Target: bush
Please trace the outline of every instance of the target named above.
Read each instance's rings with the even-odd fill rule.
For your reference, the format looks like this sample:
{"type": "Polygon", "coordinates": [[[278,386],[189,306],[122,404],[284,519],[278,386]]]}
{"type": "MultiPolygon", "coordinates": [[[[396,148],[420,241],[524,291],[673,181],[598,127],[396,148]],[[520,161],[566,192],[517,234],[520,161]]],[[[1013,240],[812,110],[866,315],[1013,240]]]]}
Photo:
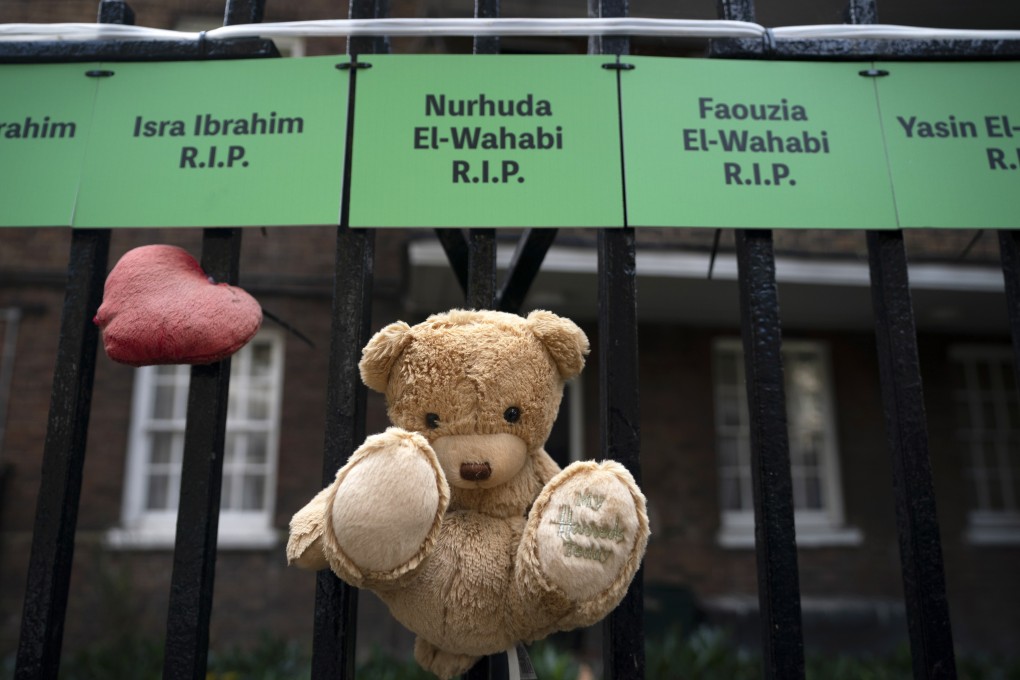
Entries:
{"type": "Polygon", "coordinates": [[[225,653],[210,652],[207,668],[207,680],[286,680],[310,677],[310,663],[307,653],[295,642],[264,635],[255,646],[249,649],[236,648],[225,653]]]}
{"type": "Polygon", "coordinates": [[[435,680],[435,676],[425,672],[414,660],[397,658],[378,648],[374,648],[370,653],[368,659],[358,665],[356,677],[375,678],[382,680],[435,680]]]}
{"type": "Polygon", "coordinates": [[[542,641],[528,647],[528,654],[536,674],[539,680],[576,680],[581,672],[580,663],[574,655],[546,641],[542,641]]]}
{"type": "MultiPolygon", "coordinates": [[[[646,643],[646,680],[758,680],[762,677],[760,656],[736,645],[726,630],[701,626],[685,637],[676,628],[646,643]]],[[[163,651],[161,642],[135,636],[124,637],[64,657],[60,676],[62,680],[158,680],[162,675],[163,651]]],[[[266,635],[249,648],[209,652],[207,680],[290,680],[310,677],[310,655],[307,648],[297,643],[266,635]]],[[[892,654],[880,656],[840,656],[808,654],[806,660],[806,680],[908,680],[913,676],[909,651],[903,648],[892,654]]],[[[583,666],[576,656],[547,640],[529,647],[529,655],[540,680],[578,680],[583,666]]],[[[375,649],[358,666],[357,677],[369,680],[435,680],[413,661],[375,649]]],[[[1020,680],[1020,658],[1004,659],[988,655],[962,655],[957,658],[959,680],[1020,680]]],[[[0,663],[0,679],[14,678],[14,655],[0,663]]]]}
{"type": "Polygon", "coordinates": [[[133,680],[157,680],[162,677],[163,643],[150,639],[131,636],[109,643],[93,646],[71,655],[64,655],[61,666],[60,679],[65,680],[123,680],[129,678],[133,680]]]}
{"type": "Polygon", "coordinates": [[[670,629],[663,637],[646,641],[646,680],[676,680],[680,679],[715,680],[755,680],[760,677],[760,658],[734,646],[727,632],[719,628],[699,627],[691,635],[684,637],[677,628],[670,629]]]}
{"type": "MultiPolygon", "coordinates": [[[[737,646],[726,631],[718,628],[701,627],[685,638],[675,628],[660,638],[650,640],[646,645],[646,680],[714,680],[718,679],[757,680],[762,677],[760,654],[750,652],[737,646]]],[[[869,655],[862,656],[807,654],[805,661],[805,680],[910,680],[913,676],[911,657],[908,648],[904,647],[891,654],[879,656],[869,655]]],[[[958,677],[962,680],[1020,680],[1020,659],[1004,659],[986,655],[962,655],[957,657],[958,677]]]]}

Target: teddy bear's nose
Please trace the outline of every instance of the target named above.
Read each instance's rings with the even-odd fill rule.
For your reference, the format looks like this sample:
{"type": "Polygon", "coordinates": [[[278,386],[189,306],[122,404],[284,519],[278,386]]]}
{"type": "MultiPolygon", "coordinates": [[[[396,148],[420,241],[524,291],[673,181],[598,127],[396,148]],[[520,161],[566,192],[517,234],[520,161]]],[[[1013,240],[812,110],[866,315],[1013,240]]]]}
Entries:
{"type": "Polygon", "coordinates": [[[460,467],[460,474],[461,478],[467,481],[486,481],[491,475],[491,466],[487,463],[463,463],[460,467]]]}

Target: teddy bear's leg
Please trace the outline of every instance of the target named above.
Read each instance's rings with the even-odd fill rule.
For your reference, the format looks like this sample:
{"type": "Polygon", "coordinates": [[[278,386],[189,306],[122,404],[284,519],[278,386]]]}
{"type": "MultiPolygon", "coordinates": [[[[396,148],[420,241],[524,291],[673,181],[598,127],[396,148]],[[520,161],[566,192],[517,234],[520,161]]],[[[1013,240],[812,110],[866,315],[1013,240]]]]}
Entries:
{"type": "Polygon", "coordinates": [[[442,650],[418,636],[415,642],[414,655],[417,662],[426,670],[436,675],[442,680],[448,680],[469,670],[481,658],[476,656],[457,654],[442,650]]]}
{"type": "Polygon", "coordinates": [[[369,437],[337,475],[335,493],[331,501],[324,540],[324,552],[331,566],[343,577],[356,585],[368,585],[396,579],[417,567],[434,546],[449,499],[449,488],[434,452],[422,436],[397,428],[390,428],[383,433],[369,437]]]}
{"type": "Polygon", "coordinates": [[[638,567],[647,544],[649,531],[645,499],[627,469],[613,461],[596,462],[586,461],[572,464],[547,483],[531,510],[518,554],[519,592],[530,593],[537,603],[548,602],[553,594],[570,602],[572,611],[556,622],[556,627],[563,629],[592,624],[607,615],[622,599],[638,567]]]}

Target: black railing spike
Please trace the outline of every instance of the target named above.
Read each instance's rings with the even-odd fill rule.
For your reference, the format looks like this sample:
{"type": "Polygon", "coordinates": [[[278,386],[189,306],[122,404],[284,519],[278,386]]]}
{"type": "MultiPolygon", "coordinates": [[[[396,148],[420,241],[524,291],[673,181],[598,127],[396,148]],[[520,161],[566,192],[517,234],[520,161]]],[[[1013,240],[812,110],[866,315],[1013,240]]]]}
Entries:
{"type": "Polygon", "coordinates": [[[497,305],[500,310],[515,313],[519,313],[528,292],[538,273],[548,251],[554,242],[558,229],[529,229],[522,233],[499,294],[497,305]]]}
{"type": "Polygon", "coordinates": [[[1020,395],[1020,231],[1014,230],[1000,230],[998,234],[999,238],[1001,264],[1003,273],[1007,307],[1007,317],[1012,337],[1014,382],[1020,395]]]}
{"type": "MultiPolygon", "coordinates": [[[[337,228],[332,299],[329,364],[326,399],[326,422],[322,470],[323,487],[330,482],[339,468],[362,442],[366,435],[367,394],[358,369],[361,351],[370,337],[374,275],[375,234],[373,230],[351,229],[349,218],[355,106],[358,78],[372,73],[357,67],[363,55],[388,52],[388,43],[384,38],[358,37],[348,39],[347,49],[353,67],[349,69],[348,114],[340,221],[337,228]]],[[[329,569],[317,572],[316,582],[312,652],[312,677],[334,680],[353,680],[355,676],[355,654],[357,634],[358,590],[342,581],[329,569]]],[[[387,10],[382,0],[351,0],[350,19],[364,19],[385,16],[387,10]]]]}
{"type": "MultiPolygon", "coordinates": [[[[764,680],[795,680],[805,678],[799,578],[793,507],[792,487],[781,352],[781,333],[772,236],[771,230],[737,230],[736,238],[742,334],[747,376],[747,397],[749,410],[760,626],[764,680]]],[[[756,18],[753,0],[719,0],[720,19],[754,22],[756,18]]],[[[759,43],[755,56],[773,56],[778,48],[773,39],[769,44],[759,43]]]]}
{"type": "Polygon", "coordinates": [[[908,627],[915,680],[957,677],[946,593],[940,534],[936,509],[915,326],[907,273],[907,264],[902,232],[871,231],[867,233],[873,305],[883,407],[889,451],[892,461],[895,507],[908,627]]]}
{"type": "Polygon", "coordinates": [[[483,229],[476,228],[468,230],[468,274],[466,300],[467,308],[476,309],[493,309],[496,305],[496,235],[494,229],[483,229]]]}
{"type": "Polygon", "coordinates": [[[108,261],[110,230],[72,231],[71,246],[57,355],[34,525],[14,678],[18,680],[56,680],[59,672],[80,498],[99,332],[92,319],[101,302],[108,261]]]}

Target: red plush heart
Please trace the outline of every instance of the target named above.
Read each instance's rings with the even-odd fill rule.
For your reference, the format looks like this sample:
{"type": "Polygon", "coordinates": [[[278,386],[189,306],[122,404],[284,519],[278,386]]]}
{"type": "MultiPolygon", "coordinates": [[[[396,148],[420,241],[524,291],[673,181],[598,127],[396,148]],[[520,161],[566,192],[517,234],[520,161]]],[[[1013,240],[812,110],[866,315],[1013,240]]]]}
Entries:
{"type": "Polygon", "coordinates": [[[192,256],[180,247],[150,244],[127,252],[111,271],[106,281],[103,301],[93,321],[101,328],[105,351],[112,360],[134,366],[161,364],[204,364],[216,362],[235,353],[253,337],[261,325],[262,315],[260,304],[241,288],[212,282],[192,256]]]}

